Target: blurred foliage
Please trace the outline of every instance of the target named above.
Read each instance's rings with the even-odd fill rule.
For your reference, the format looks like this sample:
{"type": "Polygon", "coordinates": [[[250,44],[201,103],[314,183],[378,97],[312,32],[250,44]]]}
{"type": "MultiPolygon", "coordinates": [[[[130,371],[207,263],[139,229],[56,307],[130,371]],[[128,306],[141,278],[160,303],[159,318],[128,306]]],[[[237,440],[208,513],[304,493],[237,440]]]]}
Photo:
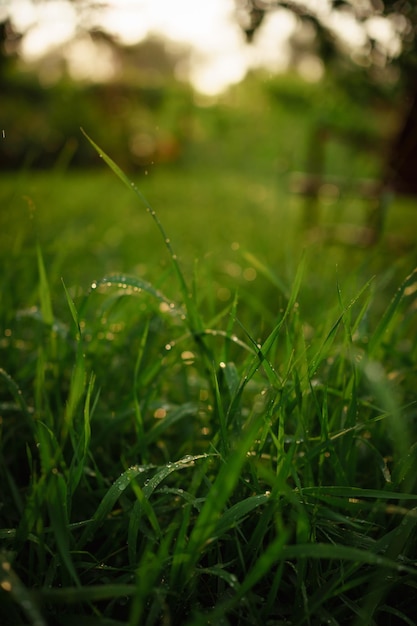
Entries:
{"type": "Polygon", "coordinates": [[[7,141],[3,141],[0,156],[0,167],[13,169],[25,166],[47,168],[56,165],[88,166],[97,161],[85,142],[80,142],[80,126],[104,145],[126,166],[134,164],[145,167],[152,163],[174,160],[180,156],[181,146],[186,137],[185,127],[192,94],[188,88],[178,83],[164,84],[135,84],[122,82],[103,84],[88,84],[75,82],[65,78],[45,88],[34,73],[10,72],[5,84],[0,105],[2,127],[7,131],[7,141]]]}
{"type": "Polygon", "coordinates": [[[231,156],[243,166],[248,154],[258,154],[261,168],[278,159],[288,167],[302,168],[305,151],[294,160],[294,134],[308,136],[318,127],[348,136],[362,145],[368,144],[371,149],[380,149],[380,137],[385,145],[396,131],[397,117],[392,97],[370,92],[359,76],[353,97],[331,76],[316,84],[308,83],[293,74],[274,77],[261,73],[249,75],[243,85],[232,88],[215,102],[196,96],[188,85],[171,78],[152,80],[138,76],[105,83],[76,82],[64,77],[48,86],[43,85],[35,73],[16,68],[8,70],[0,103],[1,124],[6,134],[0,146],[0,165],[3,169],[89,167],[97,165],[99,160],[81,136],[80,127],[84,128],[123,168],[146,172],[155,164],[170,163],[189,164],[195,160],[211,160],[217,164],[222,162],[222,152],[227,151],[226,166],[231,156]],[[274,137],[259,116],[277,120],[278,128],[274,137]],[[283,133],[280,121],[290,116],[292,128],[286,127],[283,133]]]}
{"type": "MultiPolygon", "coordinates": [[[[0,165],[3,169],[89,167],[99,162],[81,136],[80,126],[111,154],[123,168],[147,171],[156,163],[188,162],[202,156],[196,152],[203,146],[219,162],[224,140],[236,146],[235,156],[238,162],[244,161],[241,145],[234,135],[234,127],[247,138],[244,150],[252,150],[252,142],[264,143],[264,151],[272,162],[281,153],[281,161],[287,160],[286,137],[277,136],[275,154],[262,131],[251,133],[258,126],[253,116],[265,115],[265,106],[277,108],[277,115],[281,115],[286,107],[299,113],[291,132],[315,135],[317,129],[351,138],[353,143],[379,150],[381,135],[385,146],[398,130],[404,109],[400,99],[401,84],[393,79],[391,68],[363,67],[355,64],[348,54],[332,54],[322,48],[329,41],[334,42],[311,10],[299,8],[296,12],[300,20],[314,23],[317,34],[313,47],[326,64],[325,78],[320,84],[311,85],[294,76],[249,76],[245,83],[257,86],[248,98],[244,90],[232,89],[215,103],[200,100],[188,85],[175,79],[175,65],[180,60],[186,63],[188,51],[183,49],[170,50],[167,42],[152,37],[135,46],[121,46],[110,36],[98,30],[87,35],[95,45],[102,45],[112,52],[118,68],[117,78],[106,82],[71,80],[64,61],[56,51],[42,66],[25,66],[19,56],[19,36],[8,21],[1,24],[0,41],[2,45],[0,75],[1,88],[0,111],[1,126],[6,136],[0,147],[0,165]],[[60,63],[59,78],[52,76],[60,63]],[[209,135],[215,144],[210,147],[209,135]]],[[[277,3],[256,3],[263,11],[277,3]]],[[[277,4],[296,10],[292,2],[277,4]]],[[[247,11],[254,3],[242,2],[247,11]]],[[[253,32],[262,24],[260,19],[253,32]]],[[[411,54],[411,43],[406,54],[411,54]]]]}

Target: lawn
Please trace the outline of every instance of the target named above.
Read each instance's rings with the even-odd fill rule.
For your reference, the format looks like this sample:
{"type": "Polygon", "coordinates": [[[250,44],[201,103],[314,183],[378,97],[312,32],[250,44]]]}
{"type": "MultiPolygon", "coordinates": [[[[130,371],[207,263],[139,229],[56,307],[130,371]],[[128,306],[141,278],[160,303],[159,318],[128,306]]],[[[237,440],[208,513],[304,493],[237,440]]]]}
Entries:
{"type": "Polygon", "coordinates": [[[292,165],[287,155],[306,152],[299,142],[289,151],[298,129],[282,137],[284,159],[272,159],[273,143],[263,125],[243,136],[241,127],[227,123],[227,107],[215,119],[221,134],[208,134],[213,110],[204,109],[186,159],[142,172],[119,172],[106,156],[95,170],[24,171],[1,177],[0,247],[1,261],[0,418],[1,542],[0,620],[2,624],[147,626],[372,624],[415,624],[417,490],[416,401],[416,219],[414,203],[393,199],[380,241],[368,248],[345,240],[363,221],[367,203],[353,196],[321,199],[317,228],[305,228],[305,198],[289,193],[292,165]],[[265,146],[254,149],[250,133],[265,137],[265,146]]]}

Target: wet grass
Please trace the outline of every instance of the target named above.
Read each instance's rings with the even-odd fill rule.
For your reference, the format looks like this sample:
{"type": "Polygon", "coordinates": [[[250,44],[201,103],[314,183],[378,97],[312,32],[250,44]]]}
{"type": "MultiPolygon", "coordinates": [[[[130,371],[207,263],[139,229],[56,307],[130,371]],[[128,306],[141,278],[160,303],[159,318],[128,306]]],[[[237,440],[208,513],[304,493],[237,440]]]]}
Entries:
{"type": "MultiPolygon", "coordinates": [[[[389,230],[375,247],[366,249],[313,240],[301,229],[301,203],[263,181],[224,171],[215,178],[182,183],[175,169],[136,184],[103,152],[109,171],[99,175],[33,176],[14,183],[15,193],[6,193],[2,261],[0,408],[1,412],[1,620],[4,625],[91,624],[126,625],[281,624],[414,624],[416,583],[417,463],[415,408],[416,320],[415,226],[406,220],[407,205],[389,216],[389,230]],[[152,207],[142,194],[152,194],[152,207]]],[[[341,201],[334,209],[349,211],[341,201]]]]}

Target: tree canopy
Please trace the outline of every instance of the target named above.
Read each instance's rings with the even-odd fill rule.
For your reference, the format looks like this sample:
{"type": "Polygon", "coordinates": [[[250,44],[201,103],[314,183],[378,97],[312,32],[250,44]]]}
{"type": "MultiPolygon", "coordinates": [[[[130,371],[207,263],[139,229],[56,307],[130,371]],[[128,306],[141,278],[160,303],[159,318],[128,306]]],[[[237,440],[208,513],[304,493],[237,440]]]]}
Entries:
{"type": "Polygon", "coordinates": [[[314,26],[317,42],[317,52],[325,63],[334,59],[336,55],[343,53],[365,70],[374,67],[381,67],[389,63],[394,65],[400,70],[400,74],[405,83],[415,83],[411,71],[417,67],[416,37],[417,33],[417,4],[402,0],[363,0],[359,3],[355,0],[329,0],[317,3],[306,0],[235,0],[238,20],[246,35],[248,42],[252,41],[268,13],[274,10],[283,9],[293,12],[299,20],[314,26]],[[363,39],[362,45],[354,48],[337,31],[337,24],[344,24],[361,28],[363,39]],[[385,43],[377,35],[377,31],[385,33],[385,43]]]}

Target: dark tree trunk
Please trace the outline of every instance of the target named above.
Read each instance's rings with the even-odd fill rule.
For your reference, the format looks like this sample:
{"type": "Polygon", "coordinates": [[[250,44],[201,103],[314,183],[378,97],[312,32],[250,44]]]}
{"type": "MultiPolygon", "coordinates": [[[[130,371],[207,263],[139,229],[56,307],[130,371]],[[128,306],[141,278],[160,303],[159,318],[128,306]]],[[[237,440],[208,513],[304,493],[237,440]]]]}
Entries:
{"type": "Polygon", "coordinates": [[[393,143],[389,154],[385,179],[386,184],[396,193],[413,196],[417,196],[417,82],[410,100],[410,105],[405,117],[402,127],[397,137],[393,143]]]}

